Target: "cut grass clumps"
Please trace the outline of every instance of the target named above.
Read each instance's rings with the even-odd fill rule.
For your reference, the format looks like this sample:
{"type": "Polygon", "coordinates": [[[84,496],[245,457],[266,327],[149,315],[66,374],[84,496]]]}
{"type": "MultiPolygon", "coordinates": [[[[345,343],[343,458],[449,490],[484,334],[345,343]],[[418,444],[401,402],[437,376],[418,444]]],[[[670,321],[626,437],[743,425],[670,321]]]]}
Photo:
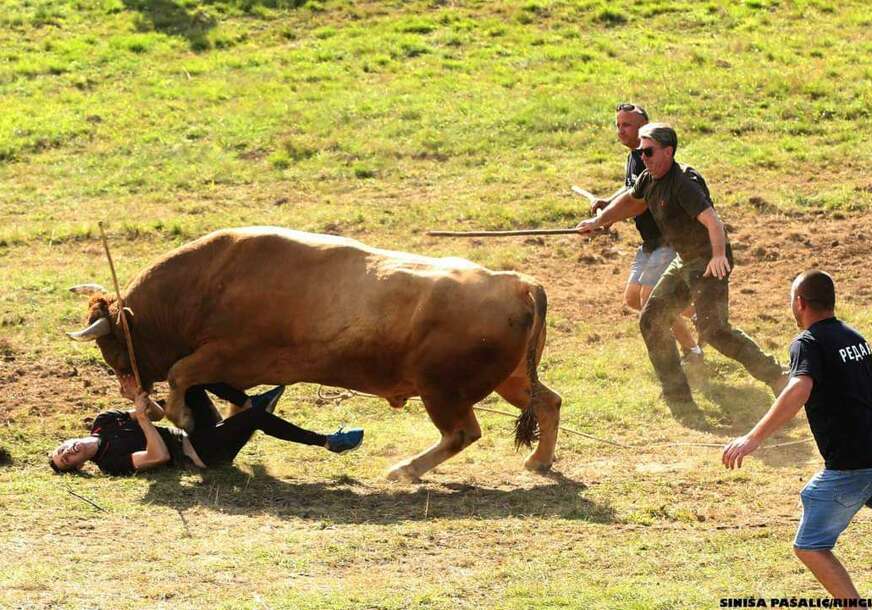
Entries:
{"type": "Polygon", "coordinates": [[[391,52],[392,57],[397,58],[405,58],[410,59],[425,55],[432,53],[433,49],[425,43],[417,36],[408,35],[400,38],[391,52]]]}
{"type": "Polygon", "coordinates": [[[437,29],[437,25],[427,20],[419,19],[411,19],[406,21],[402,21],[397,25],[397,30],[402,33],[426,35],[431,33],[437,29]]]}
{"type": "Polygon", "coordinates": [[[628,22],[628,17],[619,11],[611,8],[602,8],[595,16],[593,20],[608,27],[612,27],[624,25],[628,22]]]}
{"type": "Polygon", "coordinates": [[[359,179],[368,179],[375,178],[377,174],[375,169],[367,165],[358,163],[353,166],[353,172],[355,177],[359,179]]]}
{"type": "Polygon", "coordinates": [[[274,168],[282,170],[289,168],[292,165],[304,161],[313,157],[318,154],[319,150],[318,143],[309,137],[302,136],[286,138],[281,144],[281,148],[268,157],[270,162],[274,168]]]}
{"type": "Polygon", "coordinates": [[[146,33],[137,33],[115,36],[110,41],[110,47],[127,51],[136,54],[143,54],[152,50],[160,41],[162,37],[162,35],[152,32],[146,33]]]}

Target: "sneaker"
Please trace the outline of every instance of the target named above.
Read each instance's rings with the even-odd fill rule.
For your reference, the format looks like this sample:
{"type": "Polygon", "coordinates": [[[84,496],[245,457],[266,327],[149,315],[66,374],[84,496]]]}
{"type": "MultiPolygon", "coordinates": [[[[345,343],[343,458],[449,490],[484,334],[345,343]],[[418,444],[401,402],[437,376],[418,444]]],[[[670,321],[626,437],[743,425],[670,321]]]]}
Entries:
{"type": "Polygon", "coordinates": [[[326,448],[332,452],[337,453],[342,453],[355,450],[362,444],[364,434],[364,430],[359,428],[355,428],[345,431],[341,427],[334,433],[326,436],[327,441],[326,448]]]}
{"type": "Polygon", "coordinates": [[[274,412],[277,403],[285,390],[285,386],[281,385],[272,389],[252,397],[251,400],[252,408],[263,406],[264,410],[270,413],[274,412]]]}

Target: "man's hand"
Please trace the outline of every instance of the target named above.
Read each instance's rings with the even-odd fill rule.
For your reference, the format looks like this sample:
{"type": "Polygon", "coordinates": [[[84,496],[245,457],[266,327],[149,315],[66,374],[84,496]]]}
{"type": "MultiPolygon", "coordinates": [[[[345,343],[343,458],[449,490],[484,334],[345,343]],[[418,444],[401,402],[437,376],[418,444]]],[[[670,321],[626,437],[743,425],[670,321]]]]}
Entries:
{"type": "Polygon", "coordinates": [[[133,416],[138,419],[145,418],[151,419],[148,416],[151,403],[147,393],[141,391],[134,399],[134,403],[133,416]]]}
{"type": "Polygon", "coordinates": [[[703,275],[703,277],[714,277],[720,280],[724,279],[730,273],[730,265],[726,256],[714,256],[709,262],[703,275]]]}
{"type": "Polygon", "coordinates": [[[596,212],[605,208],[610,204],[610,200],[604,199],[597,199],[591,202],[591,212],[595,214],[596,212]]]}
{"type": "Polygon", "coordinates": [[[118,377],[121,396],[129,400],[134,401],[137,395],[142,391],[137,384],[135,378],[132,374],[118,374],[118,377]]]}
{"type": "Polygon", "coordinates": [[[760,441],[753,438],[749,433],[733,440],[725,446],[722,456],[722,462],[728,469],[741,468],[744,457],[750,454],[759,447],[760,441]]]}
{"type": "Polygon", "coordinates": [[[598,230],[600,227],[598,223],[598,219],[595,218],[582,221],[576,226],[576,230],[579,234],[584,235],[592,233],[598,230]]]}

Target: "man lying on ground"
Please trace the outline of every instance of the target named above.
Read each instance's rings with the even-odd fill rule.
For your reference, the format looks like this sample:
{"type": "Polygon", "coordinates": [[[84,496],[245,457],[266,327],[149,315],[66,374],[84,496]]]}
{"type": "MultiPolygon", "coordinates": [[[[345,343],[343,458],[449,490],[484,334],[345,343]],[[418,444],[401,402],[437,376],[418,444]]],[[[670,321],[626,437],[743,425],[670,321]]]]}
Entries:
{"type": "Polygon", "coordinates": [[[192,464],[202,469],[231,463],[256,430],[286,441],[323,447],[337,454],[356,449],[362,443],[364,431],[360,429],[340,430],[330,435],[319,434],[300,428],[272,413],[284,389],[280,386],[250,399],[251,406],[211,425],[199,426],[190,436],[181,430],[155,426],[149,418],[148,412],[162,414],[162,408],[137,386],[132,376],[120,376],[121,395],[133,401],[134,409],[130,411],[106,411],[95,417],[90,436],[67,440],[51,453],[49,463],[56,472],[79,470],[87,460],[94,461],[103,473],[115,475],[126,475],[163,465],[181,467],[192,464]]]}

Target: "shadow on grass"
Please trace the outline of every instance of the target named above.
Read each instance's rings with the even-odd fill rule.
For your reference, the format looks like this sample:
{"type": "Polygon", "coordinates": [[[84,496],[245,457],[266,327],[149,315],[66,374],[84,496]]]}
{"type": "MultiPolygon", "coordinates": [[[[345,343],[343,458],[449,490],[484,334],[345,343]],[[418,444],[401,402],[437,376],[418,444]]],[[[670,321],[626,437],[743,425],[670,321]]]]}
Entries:
{"type": "MultiPolygon", "coordinates": [[[[140,13],[140,18],[136,25],[141,32],[153,30],[165,34],[185,38],[193,51],[204,51],[211,47],[207,34],[219,24],[217,18],[202,7],[200,3],[169,0],[122,0],[128,9],[140,13]],[[189,11],[188,5],[195,7],[189,11]]],[[[222,5],[234,9],[238,9],[249,14],[255,14],[257,8],[284,9],[295,9],[305,6],[308,0],[232,0],[222,1],[214,0],[205,4],[214,5],[220,10],[222,5]]]]}
{"type": "Polygon", "coordinates": [[[136,11],[140,14],[140,18],[137,22],[137,28],[142,31],[153,30],[165,34],[185,38],[193,50],[204,50],[209,47],[208,34],[217,24],[216,19],[204,11],[198,8],[189,12],[185,7],[171,0],[124,0],[124,4],[128,9],[136,11]]]}
{"type": "Polygon", "coordinates": [[[528,488],[500,489],[457,483],[428,483],[417,486],[384,484],[374,485],[348,477],[340,477],[330,481],[308,482],[285,481],[271,476],[261,465],[255,465],[252,476],[234,467],[202,471],[202,481],[192,484],[184,471],[168,470],[150,474],[150,488],[142,502],[166,506],[180,512],[197,506],[234,514],[265,514],[339,523],[387,523],[453,518],[499,519],[512,516],[543,516],[611,524],[616,519],[613,509],[581,497],[586,485],[555,473],[543,475],[541,484],[528,488]]]}
{"type": "MultiPolygon", "coordinates": [[[[708,399],[719,407],[725,426],[714,431],[734,437],[745,434],[753,427],[768,410],[774,401],[771,391],[756,387],[739,387],[708,380],[700,389],[708,399]]],[[[791,441],[796,439],[784,435],[798,427],[804,428],[808,436],[812,435],[806,424],[799,418],[795,417],[781,428],[775,435],[767,440],[763,450],[758,450],[754,455],[769,466],[778,467],[790,467],[803,463],[815,455],[816,445],[811,442],[766,450],[765,446],[791,441]]]]}

